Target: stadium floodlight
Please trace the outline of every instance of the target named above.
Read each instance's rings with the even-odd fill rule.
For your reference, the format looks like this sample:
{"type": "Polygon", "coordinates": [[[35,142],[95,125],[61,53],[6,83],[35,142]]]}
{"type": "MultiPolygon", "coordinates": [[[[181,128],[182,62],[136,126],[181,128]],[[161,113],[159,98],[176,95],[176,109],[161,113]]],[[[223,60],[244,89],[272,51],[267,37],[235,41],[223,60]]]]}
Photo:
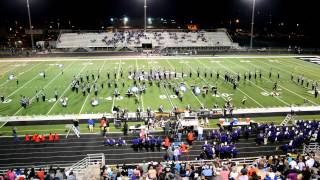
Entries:
{"type": "Polygon", "coordinates": [[[254,48],[253,47],[253,38],[254,24],[255,12],[255,8],[256,0],[253,0],[252,5],[252,10],[251,25],[251,29],[250,44],[250,49],[254,48]]]}
{"type": "Polygon", "coordinates": [[[128,17],[124,17],[123,20],[124,24],[126,25],[129,20],[129,18],[128,17]]]}
{"type": "Polygon", "coordinates": [[[31,18],[30,7],[29,0],[26,0],[27,4],[28,16],[29,22],[29,26],[31,38],[31,42],[32,50],[34,50],[34,41],[33,32],[33,28],[31,18]]]}

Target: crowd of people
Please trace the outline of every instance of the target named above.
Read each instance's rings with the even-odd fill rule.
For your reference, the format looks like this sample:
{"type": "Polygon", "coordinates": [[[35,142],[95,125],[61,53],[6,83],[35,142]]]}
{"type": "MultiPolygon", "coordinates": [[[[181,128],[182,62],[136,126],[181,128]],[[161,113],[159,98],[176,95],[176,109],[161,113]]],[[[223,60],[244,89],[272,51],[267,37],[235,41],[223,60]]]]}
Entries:
{"type": "Polygon", "coordinates": [[[278,127],[276,126],[272,123],[268,125],[269,124],[262,124],[257,127],[258,132],[256,140],[257,144],[262,145],[260,144],[265,144],[265,146],[268,142],[273,143],[281,143],[286,140],[290,140],[288,141],[290,142],[281,146],[282,150],[286,152],[290,151],[294,151],[300,146],[304,143],[313,142],[320,142],[320,133],[319,129],[320,125],[319,121],[306,121],[298,120],[295,124],[294,126],[286,126],[278,127]]]}
{"type": "Polygon", "coordinates": [[[35,133],[31,136],[28,134],[25,135],[24,142],[28,143],[31,142],[39,143],[48,142],[56,142],[60,140],[59,134],[55,133],[53,134],[51,133],[47,136],[43,134],[41,135],[37,134],[39,133],[35,133]]]}
{"type": "Polygon", "coordinates": [[[118,179],[148,179],[152,180],[159,179],[193,179],[197,180],[204,179],[238,180],[282,180],[286,179],[295,180],[301,180],[320,179],[320,171],[317,169],[319,165],[314,160],[313,154],[306,156],[296,154],[291,156],[270,156],[262,157],[253,161],[252,164],[240,166],[231,161],[222,161],[221,159],[217,158],[210,162],[192,161],[177,161],[151,162],[128,166],[124,164],[113,167],[107,166],[102,167],[101,171],[101,175],[105,180],[118,179]]]}
{"type": "Polygon", "coordinates": [[[70,170],[66,170],[63,168],[54,168],[51,166],[47,169],[41,168],[37,169],[33,168],[27,168],[23,169],[23,170],[19,168],[15,169],[10,169],[4,174],[0,174],[0,180],[77,180],[77,179],[74,173],[70,170]]]}

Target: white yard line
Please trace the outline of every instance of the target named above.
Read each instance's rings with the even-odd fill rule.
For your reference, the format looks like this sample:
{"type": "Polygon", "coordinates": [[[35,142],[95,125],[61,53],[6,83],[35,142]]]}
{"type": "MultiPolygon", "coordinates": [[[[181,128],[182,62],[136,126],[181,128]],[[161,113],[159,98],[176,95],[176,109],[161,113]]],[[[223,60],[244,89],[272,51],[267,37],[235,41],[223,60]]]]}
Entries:
{"type": "MultiPolygon", "coordinates": [[[[238,87],[237,86],[237,90],[238,90],[243,94],[249,98],[261,107],[264,108],[265,108],[263,105],[253,98],[243,91],[238,87]]],[[[200,60],[196,60],[199,62],[204,66],[205,66],[200,60]]],[[[222,66],[221,63],[216,63],[221,66],[222,66]]],[[[223,65],[224,69],[226,69],[228,68],[225,68],[223,65]]]]}
{"type": "Polygon", "coordinates": [[[7,65],[12,67],[14,68],[11,68],[1,73],[0,76],[4,76],[6,74],[10,71],[14,71],[15,69],[19,67],[20,66],[14,66],[14,63],[7,65]]]}
{"type": "MultiPolygon", "coordinates": [[[[168,93],[166,88],[162,88],[164,89],[167,96],[172,107],[173,109],[175,106],[172,101],[170,96],[169,93],[168,93]]],[[[160,88],[161,88],[161,87],[160,86],[160,88]]]]}
{"type": "MultiPolygon", "coordinates": [[[[17,89],[14,91],[9,95],[6,97],[8,98],[15,94],[15,93],[19,91],[27,85],[37,78],[40,78],[38,73],[37,75],[25,83],[17,89]]],[[[46,71],[52,67],[50,66],[48,67],[43,71],[46,71]]]]}
{"type": "MultiPolygon", "coordinates": [[[[55,77],[46,84],[42,89],[45,89],[54,81],[60,76],[62,75],[59,73],[55,76],[55,77]]],[[[13,116],[17,115],[23,108],[21,107],[17,112],[13,114],[13,116]]],[[[71,64],[67,66],[66,69],[72,66],[74,63],[69,63],[71,64]]],[[[30,100],[32,103],[32,101],[36,96],[37,95],[33,96],[30,100]]]]}
{"type": "MultiPolygon", "coordinates": [[[[34,65],[30,68],[25,71],[22,72],[17,75],[16,77],[19,77],[25,73],[26,73],[30,71],[36,67],[37,66],[43,63],[36,63],[38,64],[34,65]]],[[[9,80],[5,81],[4,83],[0,84],[0,88],[1,87],[11,81],[9,80]]]]}
{"type": "MultiPolygon", "coordinates": [[[[55,79],[59,77],[60,73],[57,74],[57,75],[44,86],[43,89],[46,89],[55,79]]],[[[16,116],[23,108],[22,107],[17,111],[11,116],[16,116]]],[[[8,121],[7,121],[3,123],[0,127],[0,129],[8,123],[8,121]]],[[[33,96],[30,100],[32,103],[32,100],[37,96],[33,96]]],[[[72,64],[75,64],[73,63],[71,63],[67,68],[71,67],[72,64]]]]}
{"type": "MultiPolygon", "coordinates": [[[[86,103],[90,95],[91,94],[89,93],[88,93],[85,99],[85,101],[84,101],[78,114],[81,114],[86,103]]],[[[104,67],[106,61],[105,60],[101,68],[99,69],[98,73],[99,75],[101,71],[104,67]]],[[[90,88],[90,92],[91,92],[92,87],[93,89],[94,84],[94,82],[91,87],[90,88]]],[[[96,80],[97,82],[98,77],[97,75],[94,81],[95,82],[96,80]]]]}
{"type": "MultiPolygon", "coordinates": [[[[317,70],[306,69],[303,65],[298,63],[299,62],[296,62],[293,60],[281,58],[278,58],[283,60],[279,61],[279,63],[285,66],[290,67],[288,64],[283,64],[286,63],[293,63],[297,65],[298,67],[299,65],[300,71],[304,72],[308,72],[312,71],[314,73],[311,75],[318,77],[319,79],[320,75],[319,77],[317,70]],[[306,70],[301,70],[304,69],[306,70]]],[[[309,63],[308,61],[300,60],[301,61],[307,63],[309,63]]],[[[285,70],[284,70],[285,71],[291,73],[293,73],[285,70]]],[[[314,65],[316,64],[312,64],[310,63],[310,65],[314,65]]],[[[314,66],[316,67],[320,67],[320,66],[314,66]]],[[[318,70],[320,69],[318,68],[317,68],[318,70]]]]}
{"type": "MultiPolygon", "coordinates": [[[[211,86],[213,85],[211,84],[205,79],[200,75],[199,74],[200,79],[207,84],[211,86]]],[[[189,68],[195,73],[198,73],[193,69],[195,68],[191,67],[188,63],[186,63],[189,68]]],[[[226,98],[224,97],[218,92],[217,94],[224,100],[226,101],[226,98]]]]}
{"type": "MultiPolygon", "coordinates": [[[[60,100],[68,90],[70,87],[69,85],[71,84],[72,83],[68,84],[68,85],[64,91],[60,96],[56,102],[54,103],[50,109],[46,114],[47,115],[49,115],[51,111],[52,111],[55,106],[60,100]]],[[[79,72],[76,76],[76,77],[80,75],[85,68],[90,64],[88,62],[79,72]]]]}
{"type": "MultiPolygon", "coordinates": [[[[120,58],[119,66],[118,69],[117,74],[116,81],[118,81],[121,68],[122,62],[122,58],[120,58]]],[[[115,103],[115,98],[116,100],[115,95],[113,95],[113,102],[111,108],[111,112],[113,112],[113,110],[115,103]]]]}
{"type": "MultiPolygon", "coordinates": [[[[268,93],[269,92],[260,86],[256,85],[253,81],[249,80],[251,83],[252,84],[258,88],[264,91],[264,92],[268,93]]],[[[285,104],[288,106],[292,105],[291,104],[283,100],[276,96],[274,96],[276,99],[285,104]]],[[[244,66],[240,65],[240,63],[238,64],[235,65],[237,65],[242,67],[242,69],[247,70],[244,66]]],[[[254,66],[259,68],[261,67],[256,66],[252,64],[252,66],[254,66]]],[[[230,62],[234,64],[235,64],[235,63],[231,61],[230,62]]],[[[265,79],[267,78],[263,77],[261,77],[265,79]]],[[[235,73],[234,70],[233,72],[235,73]]]]}
{"type": "MultiPolygon", "coordinates": [[[[142,109],[142,112],[144,112],[144,107],[143,96],[141,92],[140,96],[142,109]]],[[[139,71],[138,60],[136,58],[135,64],[136,62],[136,67],[138,73],[139,71]]],[[[140,86],[140,83],[139,84],[140,86]]]]}
{"type": "MultiPolygon", "coordinates": [[[[192,92],[191,94],[194,96],[201,106],[205,106],[204,105],[194,93],[192,92]]],[[[166,59],[167,64],[173,69],[174,69],[174,68],[171,63],[170,63],[168,59],[166,59]]],[[[186,82],[185,82],[187,86],[192,87],[186,82]]],[[[183,77],[180,78],[183,80],[183,77]]]]}
{"type": "MultiPolygon", "coordinates": [[[[167,93],[167,89],[162,87],[160,83],[160,88],[159,89],[163,88],[165,92],[170,104],[172,107],[173,108],[176,106],[174,105],[170,96],[168,92],[167,93]]],[[[157,64],[157,68],[159,69],[163,68],[157,64]]],[[[152,67],[153,71],[156,71],[156,67],[152,67]]]]}
{"type": "MultiPolygon", "coordinates": [[[[280,87],[297,96],[303,99],[306,99],[313,104],[318,106],[319,104],[314,102],[311,100],[296,93],[280,85],[278,86],[280,87]]],[[[280,69],[278,67],[271,65],[273,67],[281,71],[285,71],[286,73],[286,70],[280,69]]],[[[263,63],[269,66],[271,66],[267,64],[267,63],[261,62],[263,63]]]]}

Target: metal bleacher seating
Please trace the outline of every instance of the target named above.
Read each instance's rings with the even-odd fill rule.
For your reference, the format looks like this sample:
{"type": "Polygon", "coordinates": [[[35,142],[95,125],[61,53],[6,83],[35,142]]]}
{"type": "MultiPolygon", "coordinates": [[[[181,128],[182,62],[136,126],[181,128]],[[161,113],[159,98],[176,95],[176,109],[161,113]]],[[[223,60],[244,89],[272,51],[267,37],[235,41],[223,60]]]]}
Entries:
{"type": "Polygon", "coordinates": [[[113,48],[123,47],[134,48],[141,48],[144,43],[151,44],[154,47],[237,47],[237,44],[232,42],[231,38],[228,36],[227,32],[207,32],[203,31],[195,32],[154,32],[132,31],[126,31],[122,32],[117,32],[83,33],[61,33],[57,42],[57,48],[113,48]]]}

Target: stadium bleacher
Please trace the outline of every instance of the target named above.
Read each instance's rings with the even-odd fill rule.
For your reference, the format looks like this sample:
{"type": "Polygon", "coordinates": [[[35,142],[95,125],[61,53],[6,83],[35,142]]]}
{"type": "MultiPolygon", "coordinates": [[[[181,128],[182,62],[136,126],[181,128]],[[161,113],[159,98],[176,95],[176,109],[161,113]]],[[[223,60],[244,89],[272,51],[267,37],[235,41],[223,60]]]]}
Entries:
{"type": "Polygon", "coordinates": [[[152,47],[219,47],[226,47],[235,48],[239,46],[235,43],[233,43],[231,38],[228,36],[227,32],[220,31],[216,32],[207,32],[203,31],[195,32],[155,32],[133,31],[124,31],[122,32],[111,32],[89,33],[61,33],[57,42],[57,48],[108,48],[124,47],[135,48],[142,48],[143,44],[152,44],[152,47]]]}

